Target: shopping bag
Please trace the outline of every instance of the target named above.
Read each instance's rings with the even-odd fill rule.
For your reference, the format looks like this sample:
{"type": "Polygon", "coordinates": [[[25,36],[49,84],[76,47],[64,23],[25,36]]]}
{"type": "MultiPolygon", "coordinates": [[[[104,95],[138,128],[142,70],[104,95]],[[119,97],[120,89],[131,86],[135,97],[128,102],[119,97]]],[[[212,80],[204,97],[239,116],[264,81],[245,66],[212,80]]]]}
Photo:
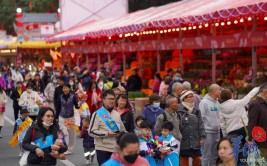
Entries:
{"type": "MultiPolygon", "coordinates": [[[[24,152],[19,162],[19,164],[20,166],[24,166],[28,165],[28,158],[30,151],[24,151],[24,152]]],[[[35,129],[34,127],[32,130],[32,141],[30,142],[33,142],[34,141],[35,129]]]]}

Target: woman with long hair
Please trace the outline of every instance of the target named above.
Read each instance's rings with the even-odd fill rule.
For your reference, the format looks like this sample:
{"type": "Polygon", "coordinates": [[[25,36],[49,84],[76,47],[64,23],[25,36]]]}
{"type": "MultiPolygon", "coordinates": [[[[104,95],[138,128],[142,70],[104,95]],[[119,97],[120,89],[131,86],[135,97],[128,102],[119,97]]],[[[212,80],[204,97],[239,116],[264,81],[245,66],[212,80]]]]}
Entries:
{"type": "Polygon", "coordinates": [[[134,132],[134,120],[133,113],[127,106],[129,102],[128,100],[128,96],[124,94],[121,94],[117,97],[115,105],[116,106],[115,110],[119,113],[122,121],[125,127],[127,132],[134,132]]]}
{"type": "Polygon", "coordinates": [[[99,88],[96,82],[95,81],[91,81],[89,85],[89,88],[86,93],[88,97],[87,99],[87,103],[89,107],[89,109],[91,113],[91,115],[98,109],[101,107],[102,97],[102,92],[99,88]]]}
{"type": "Polygon", "coordinates": [[[63,154],[68,148],[64,140],[64,135],[59,129],[55,116],[56,116],[52,108],[46,107],[44,107],[40,109],[37,117],[37,121],[31,125],[26,134],[22,143],[23,148],[28,151],[30,151],[30,152],[28,156],[28,163],[30,166],[33,165],[47,165],[54,166],[57,164],[56,160],[55,155],[50,152],[56,152],[60,155],[64,155],[63,154]],[[61,141],[61,145],[58,144],[57,141],[61,141]],[[39,146],[36,145],[38,144],[39,146]]]}

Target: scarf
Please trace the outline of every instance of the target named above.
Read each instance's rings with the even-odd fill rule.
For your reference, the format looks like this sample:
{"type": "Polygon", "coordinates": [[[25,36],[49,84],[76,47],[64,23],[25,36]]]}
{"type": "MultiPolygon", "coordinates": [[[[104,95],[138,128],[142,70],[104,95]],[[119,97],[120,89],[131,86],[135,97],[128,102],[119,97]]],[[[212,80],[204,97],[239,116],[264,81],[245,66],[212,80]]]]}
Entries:
{"type": "Polygon", "coordinates": [[[96,89],[93,89],[92,92],[92,96],[91,100],[92,98],[91,105],[93,105],[97,106],[98,100],[97,98],[98,96],[96,92],[96,89]]]}
{"type": "Polygon", "coordinates": [[[183,101],[182,100],[182,104],[187,110],[188,108],[188,113],[191,114],[194,108],[194,103],[187,103],[183,101]]]}

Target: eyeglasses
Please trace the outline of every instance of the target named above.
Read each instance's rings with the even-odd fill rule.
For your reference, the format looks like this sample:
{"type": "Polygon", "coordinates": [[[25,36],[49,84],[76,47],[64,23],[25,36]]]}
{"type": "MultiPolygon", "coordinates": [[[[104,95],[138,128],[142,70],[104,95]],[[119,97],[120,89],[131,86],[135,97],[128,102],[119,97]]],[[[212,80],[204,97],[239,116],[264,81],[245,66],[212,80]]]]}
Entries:
{"type": "Polygon", "coordinates": [[[45,115],[46,117],[54,119],[54,116],[52,115],[45,115]]]}

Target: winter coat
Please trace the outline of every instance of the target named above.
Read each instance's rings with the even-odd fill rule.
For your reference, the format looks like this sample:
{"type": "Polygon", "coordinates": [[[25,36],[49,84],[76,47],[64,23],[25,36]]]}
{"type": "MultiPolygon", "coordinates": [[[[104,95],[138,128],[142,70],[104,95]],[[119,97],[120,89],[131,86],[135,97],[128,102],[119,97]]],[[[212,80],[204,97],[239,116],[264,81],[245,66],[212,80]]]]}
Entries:
{"type": "Polygon", "coordinates": [[[38,92],[44,93],[45,85],[42,79],[41,79],[37,82],[34,80],[32,81],[33,85],[33,90],[37,91],[38,92]]]}
{"type": "Polygon", "coordinates": [[[178,113],[180,118],[180,128],[182,136],[181,146],[181,150],[198,149],[200,149],[200,140],[206,138],[205,130],[204,127],[204,123],[203,125],[201,114],[199,109],[195,107],[190,115],[188,112],[188,109],[186,108],[181,104],[180,104],[178,109],[178,113]]]}
{"type": "Polygon", "coordinates": [[[161,81],[159,79],[155,79],[153,83],[153,85],[152,90],[154,94],[159,94],[159,92],[161,81]]]}
{"type": "Polygon", "coordinates": [[[229,133],[235,130],[237,130],[244,127],[244,124],[246,127],[248,124],[248,117],[245,107],[254,96],[259,92],[259,87],[255,88],[246,95],[243,99],[237,100],[230,99],[226,101],[221,104],[221,108],[219,113],[220,117],[220,126],[222,130],[224,136],[225,136],[229,133]],[[243,122],[242,121],[243,118],[243,122]]]}
{"type": "Polygon", "coordinates": [[[201,101],[199,105],[199,109],[200,109],[204,125],[206,133],[219,133],[220,131],[220,119],[219,115],[220,103],[219,104],[218,100],[215,100],[210,97],[209,94],[206,94],[202,101],[201,101]]]}
{"type": "MultiPolygon", "coordinates": [[[[180,141],[181,141],[182,137],[180,130],[180,120],[178,115],[177,112],[170,112],[170,111],[166,109],[164,112],[166,113],[166,120],[172,123],[174,127],[172,132],[171,132],[176,139],[180,141]]],[[[162,127],[164,120],[164,115],[162,114],[158,116],[156,122],[154,129],[155,129],[155,133],[160,136],[162,135],[161,132],[162,127]]]]}
{"type": "MultiPolygon", "coordinates": [[[[116,137],[110,136],[108,136],[108,133],[110,130],[103,120],[101,118],[97,113],[98,112],[94,112],[91,117],[91,119],[89,129],[88,131],[90,136],[94,137],[95,149],[98,150],[110,152],[116,152],[117,150],[116,137]]],[[[107,109],[106,111],[108,115],[114,120],[119,127],[120,131],[121,132],[125,132],[125,128],[122,122],[119,113],[113,109],[110,113],[107,109]]]]}
{"type": "Polygon", "coordinates": [[[134,119],[132,111],[126,108],[125,110],[120,116],[123,123],[127,132],[134,132],[134,119]]]}
{"type": "MultiPolygon", "coordinates": [[[[41,138],[44,138],[49,135],[53,134],[53,139],[54,143],[55,141],[58,137],[58,133],[61,130],[57,129],[56,125],[53,125],[47,130],[42,127],[42,128],[36,124],[38,123],[33,123],[31,127],[28,130],[26,134],[22,143],[23,149],[24,149],[31,152],[30,153],[28,157],[28,163],[31,165],[37,165],[41,166],[50,165],[56,165],[57,162],[55,158],[50,155],[51,151],[52,153],[51,146],[43,149],[44,155],[44,157],[38,157],[35,151],[37,147],[36,145],[32,145],[31,142],[41,138]],[[34,128],[34,137],[32,140],[32,135],[33,129],[34,128]]],[[[68,148],[65,142],[64,141],[64,145],[60,148],[58,152],[60,153],[64,153],[68,148]]]]}
{"type": "MultiPolygon", "coordinates": [[[[91,90],[87,90],[86,93],[88,97],[86,103],[87,101],[87,103],[89,107],[90,113],[92,114],[101,107],[101,102],[102,100],[97,103],[97,106],[93,105],[92,104],[92,92],[91,90]]],[[[98,96],[102,96],[102,91],[98,88],[97,87],[96,92],[98,96]]]]}
{"type": "MultiPolygon", "coordinates": [[[[21,108],[18,103],[19,101],[20,96],[22,96],[18,93],[17,89],[13,89],[11,93],[10,97],[13,101],[13,108],[18,109],[20,110],[21,108]]],[[[22,92],[23,94],[23,89],[22,92]]]]}
{"type": "Polygon", "coordinates": [[[151,106],[152,105],[148,104],[144,107],[144,111],[142,112],[142,116],[147,119],[147,121],[151,124],[153,128],[152,127],[152,132],[153,136],[155,135],[154,130],[153,130],[156,123],[157,117],[165,111],[161,108],[160,107],[156,109],[151,107],[151,106]]]}
{"type": "Polygon", "coordinates": [[[55,89],[54,98],[54,103],[57,116],[58,119],[59,116],[60,108],[57,108],[57,103],[60,97],[63,93],[63,86],[59,86],[55,89]]]}
{"type": "Polygon", "coordinates": [[[88,132],[88,128],[87,128],[83,126],[82,129],[81,134],[81,138],[83,138],[83,147],[86,148],[95,148],[94,142],[94,138],[90,136],[89,136],[88,132]]]}
{"type": "MultiPolygon", "coordinates": [[[[249,107],[248,116],[249,120],[248,125],[248,131],[249,139],[247,140],[251,141],[252,139],[252,131],[255,126],[259,126],[259,127],[263,128],[264,131],[267,131],[267,119],[266,121],[267,113],[267,101],[260,97],[258,97],[250,103],[249,107]]],[[[264,142],[257,142],[256,140],[256,144],[257,144],[259,148],[267,148],[267,141],[266,138],[264,142]]]]}
{"type": "Polygon", "coordinates": [[[135,75],[131,75],[128,79],[127,83],[126,88],[128,92],[131,91],[140,91],[142,86],[142,81],[140,77],[141,76],[135,75]]]}
{"type": "Polygon", "coordinates": [[[48,106],[51,107],[55,112],[54,99],[55,90],[57,86],[53,83],[49,83],[46,87],[44,91],[44,94],[46,98],[47,103],[48,101],[48,106]]]}

